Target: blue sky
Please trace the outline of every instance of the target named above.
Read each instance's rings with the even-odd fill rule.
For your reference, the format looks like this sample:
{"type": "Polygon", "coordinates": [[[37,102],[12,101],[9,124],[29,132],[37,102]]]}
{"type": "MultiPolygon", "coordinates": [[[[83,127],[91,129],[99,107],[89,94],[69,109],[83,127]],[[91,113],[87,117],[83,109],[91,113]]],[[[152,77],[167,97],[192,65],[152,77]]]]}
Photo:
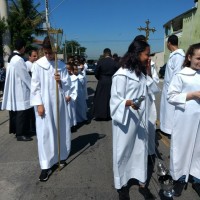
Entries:
{"type": "MultiPolygon", "coordinates": [[[[145,20],[146,22],[149,18],[150,23],[148,27],[157,29],[155,33],[150,33],[149,40],[151,47],[151,52],[158,52],[163,51],[164,45],[164,32],[163,25],[171,19],[194,7],[194,0],[49,0],[49,18],[52,28],[61,28],[64,32],[64,36],[68,40],[76,40],[83,46],[87,48],[86,53],[89,58],[93,59],[99,58],[104,48],[110,48],[113,53],[117,53],[121,56],[125,53],[129,45],[135,36],[139,34],[145,34],[144,30],[140,32],[137,28],[146,26],[145,20]]],[[[34,0],[34,3],[40,3],[39,11],[45,10],[45,0],[34,0]]]]}

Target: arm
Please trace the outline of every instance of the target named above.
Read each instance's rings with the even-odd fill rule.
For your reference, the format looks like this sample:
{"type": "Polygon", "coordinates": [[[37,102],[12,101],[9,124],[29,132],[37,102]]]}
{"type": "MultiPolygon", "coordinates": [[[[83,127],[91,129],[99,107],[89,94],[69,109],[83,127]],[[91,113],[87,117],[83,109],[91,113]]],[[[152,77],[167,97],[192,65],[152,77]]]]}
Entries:
{"type": "Polygon", "coordinates": [[[32,68],[32,72],[31,87],[31,96],[30,98],[32,107],[33,106],[37,106],[37,111],[39,116],[43,116],[45,112],[45,111],[42,99],[41,92],[41,82],[38,70],[39,67],[35,64],[34,64],[32,68]]]}
{"type": "Polygon", "coordinates": [[[74,102],[77,98],[78,85],[78,81],[76,80],[72,82],[72,85],[70,89],[70,98],[73,99],[74,102]]]}
{"type": "Polygon", "coordinates": [[[127,119],[129,111],[129,107],[131,106],[135,106],[133,105],[133,101],[129,99],[126,99],[126,91],[127,77],[125,76],[115,76],[112,81],[111,94],[110,103],[110,107],[111,115],[112,119],[124,125],[127,123],[127,119]]]}
{"type": "Polygon", "coordinates": [[[193,91],[195,92],[191,92],[187,93],[186,99],[187,101],[192,100],[199,100],[200,98],[200,91],[193,91]]]}
{"type": "Polygon", "coordinates": [[[159,87],[158,86],[157,82],[154,81],[153,77],[151,77],[147,75],[146,78],[147,80],[148,94],[152,95],[160,92],[161,91],[159,87]]]}
{"type": "Polygon", "coordinates": [[[181,70],[183,65],[184,59],[184,57],[183,56],[179,54],[175,54],[175,56],[174,56],[172,61],[173,63],[173,67],[174,65],[173,70],[173,75],[174,75],[181,70]]]}
{"type": "Polygon", "coordinates": [[[178,106],[180,108],[185,109],[185,105],[187,100],[187,93],[183,92],[182,91],[183,83],[182,85],[181,75],[180,77],[177,73],[172,79],[172,80],[169,86],[167,94],[167,98],[168,102],[174,105],[174,106],[178,106]]]}
{"type": "Polygon", "coordinates": [[[155,83],[159,83],[159,78],[157,73],[155,64],[153,64],[151,65],[151,69],[152,79],[153,79],[155,83]]]}

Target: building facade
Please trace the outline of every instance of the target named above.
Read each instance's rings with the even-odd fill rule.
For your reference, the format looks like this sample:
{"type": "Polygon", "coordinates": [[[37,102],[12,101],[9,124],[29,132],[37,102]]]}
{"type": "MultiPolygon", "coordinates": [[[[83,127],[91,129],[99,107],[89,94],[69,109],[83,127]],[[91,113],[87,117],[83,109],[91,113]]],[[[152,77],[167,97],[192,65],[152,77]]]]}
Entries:
{"type": "Polygon", "coordinates": [[[194,0],[194,7],[178,16],[177,16],[169,21],[163,26],[165,30],[165,34],[164,39],[165,39],[164,50],[164,62],[166,63],[168,59],[170,53],[168,49],[167,50],[166,42],[169,36],[173,34],[177,35],[179,39],[179,47],[186,51],[191,44],[198,43],[200,42],[200,0],[194,0]]]}

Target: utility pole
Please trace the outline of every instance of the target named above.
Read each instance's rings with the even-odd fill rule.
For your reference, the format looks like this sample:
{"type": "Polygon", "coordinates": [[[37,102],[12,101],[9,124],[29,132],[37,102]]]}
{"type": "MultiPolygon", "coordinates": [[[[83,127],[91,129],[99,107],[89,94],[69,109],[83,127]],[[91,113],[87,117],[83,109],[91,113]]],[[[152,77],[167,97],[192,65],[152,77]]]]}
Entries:
{"type": "Polygon", "coordinates": [[[66,36],[65,34],[65,38],[64,49],[64,60],[66,64],[67,62],[67,55],[66,46],[67,48],[66,41],[66,36]]]}
{"type": "MultiPolygon", "coordinates": [[[[4,55],[4,59],[5,67],[7,66],[7,62],[8,58],[11,53],[11,50],[9,46],[10,46],[11,40],[10,31],[7,29],[5,33],[4,33],[2,38],[3,38],[2,44],[3,42],[4,55]]],[[[6,21],[8,17],[8,9],[7,0],[0,0],[0,19],[5,18],[6,21]]]]}
{"type": "Polygon", "coordinates": [[[45,17],[46,21],[43,25],[43,29],[46,30],[49,28],[50,28],[49,15],[49,11],[48,0],[45,0],[45,17]]]}
{"type": "Polygon", "coordinates": [[[138,30],[143,31],[145,31],[146,35],[146,40],[147,42],[149,38],[149,34],[152,30],[153,34],[156,30],[155,28],[149,28],[150,20],[149,22],[149,18],[146,22],[145,20],[146,26],[147,27],[141,27],[141,25],[138,29],[138,30]]]}

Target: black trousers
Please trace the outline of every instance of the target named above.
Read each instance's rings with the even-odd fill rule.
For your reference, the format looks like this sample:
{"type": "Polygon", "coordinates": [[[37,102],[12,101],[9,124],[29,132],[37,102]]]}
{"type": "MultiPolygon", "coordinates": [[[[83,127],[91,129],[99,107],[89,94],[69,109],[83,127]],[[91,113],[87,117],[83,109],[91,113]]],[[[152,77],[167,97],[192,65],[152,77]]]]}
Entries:
{"type": "Polygon", "coordinates": [[[29,129],[30,125],[29,127],[30,121],[30,109],[26,109],[28,110],[18,111],[9,111],[10,118],[9,129],[9,133],[13,133],[17,135],[15,136],[25,136],[29,134],[29,129]]]}
{"type": "Polygon", "coordinates": [[[29,111],[30,126],[29,130],[32,131],[34,131],[35,133],[36,129],[36,125],[35,114],[34,108],[30,108],[29,111]]]}

